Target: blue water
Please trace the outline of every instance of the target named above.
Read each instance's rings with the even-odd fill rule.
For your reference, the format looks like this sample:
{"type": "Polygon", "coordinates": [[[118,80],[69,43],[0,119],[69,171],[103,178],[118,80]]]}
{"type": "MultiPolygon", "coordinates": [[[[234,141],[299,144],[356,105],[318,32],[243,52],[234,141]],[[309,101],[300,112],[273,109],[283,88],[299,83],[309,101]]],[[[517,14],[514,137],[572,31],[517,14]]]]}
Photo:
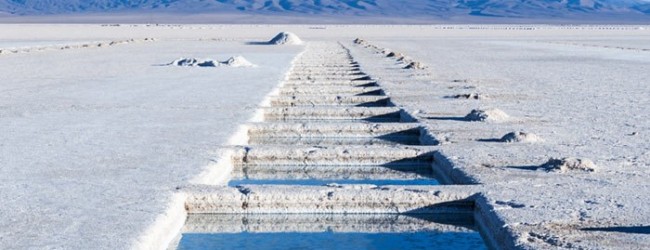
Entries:
{"type": "Polygon", "coordinates": [[[254,249],[258,250],[279,249],[420,249],[487,249],[480,235],[476,230],[471,210],[466,213],[398,214],[192,214],[188,216],[184,232],[177,249],[254,249]]]}
{"type": "Polygon", "coordinates": [[[457,250],[464,249],[487,249],[478,232],[452,232],[422,231],[420,232],[396,233],[337,233],[333,232],[299,233],[295,232],[285,233],[250,233],[246,232],[240,233],[196,234],[197,233],[183,234],[178,249],[254,249],[258,250],[289,249],[330,249],[343,250],[374,249],[453,249],[457,250]]]}
{"type": "Polygon", "coordinates": [[[251,145],[269,145],[267,144],[276,145],[278,144],[283,145],[291,144],[292,145],[421,145],[421,143],[418,136],[388,136],[384,137],[310,137],[254,137],[250,138],[249,143],[251,145]]]}
{"type": "Polygon", "coordinates": [[[370,184],[379,186],[388,185],[439,185],[440,183],[435,179],[425,179],[403,180],[390,180],[380,179],[376,180],[370,179],[343,179],[333,180],[311,179],[241,179],[237,180],[232,180],[228,182],[228,186],[247,185],[300,185],[319,186],[336,183],[337,184],[370,184]]]}

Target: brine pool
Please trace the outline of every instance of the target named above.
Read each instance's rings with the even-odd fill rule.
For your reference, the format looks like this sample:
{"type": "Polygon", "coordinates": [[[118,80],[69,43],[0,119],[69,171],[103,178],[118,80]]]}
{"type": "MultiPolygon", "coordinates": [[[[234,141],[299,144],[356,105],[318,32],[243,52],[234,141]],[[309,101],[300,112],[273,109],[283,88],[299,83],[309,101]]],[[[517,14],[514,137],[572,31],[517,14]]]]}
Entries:
{"type": "Polygon", "coordinates": [[[471,215],[401,215],[322,215],[318,214],[308,215],[304,214],[264,215],[237,215],[216,214],[212,215],[190,215],[177,249],[190,250],[215,249],[254,249],[258,250],[291,249],[356,249],[488,249],[476,230],[471,215]]]}

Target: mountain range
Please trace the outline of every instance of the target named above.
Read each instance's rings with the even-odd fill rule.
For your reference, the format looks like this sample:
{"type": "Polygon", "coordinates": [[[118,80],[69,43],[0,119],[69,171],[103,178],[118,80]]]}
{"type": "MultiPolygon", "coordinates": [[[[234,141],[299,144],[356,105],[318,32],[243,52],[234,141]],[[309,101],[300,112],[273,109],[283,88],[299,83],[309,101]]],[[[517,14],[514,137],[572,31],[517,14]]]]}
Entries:
{"type": "Polygon", "coordinates": [[[637,18],[650,20],[650,0],[308,0],[304,1],[298,0],[0,0],[0,13],[6,16],[30,16],[84,14],[144,13],[187,14],[213,14],[217,13],[265,15],[313,16],[372,17],[418,18],[425,17],[440,19],[446,19],[465,16],[502,18],[575,19],[587,18],[596,19],[601,17],[616,18],[637,18]]]}

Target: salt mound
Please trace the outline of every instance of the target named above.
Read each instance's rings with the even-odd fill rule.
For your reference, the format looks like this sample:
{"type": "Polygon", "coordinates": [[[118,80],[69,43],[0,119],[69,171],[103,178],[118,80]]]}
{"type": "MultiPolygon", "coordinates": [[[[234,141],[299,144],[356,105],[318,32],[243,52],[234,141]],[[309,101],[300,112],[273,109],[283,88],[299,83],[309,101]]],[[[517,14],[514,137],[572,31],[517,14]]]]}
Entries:
{"type": "Polygon", "coordinates": [[[399,62],[406,62],[408,60],[406,56],[402,56],[400,57],[396,57],[396,60],[399,62]]]}
{"type": "Polygon", "coordinates": [[[197,66],[199,62],[198,61],[197,59],[193,58],[180,58],[170,63],[170,65],[179,66],[184,66],[188,67],[197,66]]]}
{"type": "Polygon", "coordinates": [[[268,42],[269,44],[280,45],[298,45],[303,44],[303,41],[296,35],[292,33],[288,32],[281,32],[273,38],[268,42]]]}
{"type": "Polygon", "coordinates": [[[180,58],[167,65],[189,67],[215,67],[220,63],[212,60],[209,60],[201,61],[195,58],[180,58]]]}
{"type": "Polygon", "coordinates": [[[363,39],[359,38],[355,38],[353,42],[356,44],[364,45],[368,43],[363,39]]]}
{"type": "Polygon", "coordinates": [[[531,133],[521,132],[512,132],[503,136],[500,140],[502,142],[511,143],[515,142],[526,143],[533,143],[537,142],[542,141],[541,138],[536,135],[531,133]]]}
{"type": "Polygon", "coordinates": [[[546,163],[542,167],[549,172],[557,172],[564,173],[568,171],[573,171],[578,170],[588,172],[594,172],[597,170],[597,166],[589,159],[584,158],[580,158],[568,157],[569,158],[558,159],[552,158],[546,163]]]}
{"type": "Polygon", "coordinates": [[[192,67],[216,67],[220,66],[237,67],[257,67],[242,56],[235,56],[230,58],[227,60],[222,62],[213,60],[208,60],[200,61],[194,58],[180,58],[167,65],[179,66],[192,67]]]}
{"type": "Polygon", "coordinates": [[[476,93],[469,93],[467,94],[460,94],[447,96],[447,98],[460,99],[473,99],[475,100],[488,99],[488,96],[484,94],[476,93]]]}
{"type": "Polygon", "coordinates": [[[410,62],[406,67],[405,65],[404,69],[427,69],[425,68],[427,67],[422,64],[418,62],[410,62]]]}
{"type": "Polygon", "coordinates": [[[475,109],[465,116],[465,119],[469,121],[480,121],[497,122],[501,122],[505,121],[509,119],[509,116],[504,112],[498,109],[494,108],[489,108],[491,109],[480,110],[482,109],[475,109]]]}
{"type": "Polygon", "coordinates": [[[212,60],[208,60],[201,62],[197,63],[196,67],[197,66],[202,67],[214,67],[219,66],[220,63],[216,61],[212,60]]]}
{"type": "Polygon", "coordinates": [[[387,58],[388,57],[403,58],[405,56],[401,53],[397,52],[391,52],[387,54],[387,58]]]}
{"type": "Polygon", "coordinates": [[[221,63],[224,65],[232,67],[253,67],[257,66],[253,64],[243,57],[241,56],[234,56],[236,57],[231,57],[227,60],[221,63]]]}

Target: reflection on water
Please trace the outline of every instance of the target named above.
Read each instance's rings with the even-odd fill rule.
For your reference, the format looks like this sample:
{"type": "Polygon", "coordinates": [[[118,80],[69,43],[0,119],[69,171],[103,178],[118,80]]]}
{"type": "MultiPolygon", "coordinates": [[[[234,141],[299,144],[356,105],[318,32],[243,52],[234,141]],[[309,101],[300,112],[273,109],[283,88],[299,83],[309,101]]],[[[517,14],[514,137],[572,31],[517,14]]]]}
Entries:
{"type": "Polygon", "coordinates": [[[403,164],[396,162],[385,165],[351,165],[347,166],[343,165],[264,165],[240,166],[233,171],[232,178],[228,184],[229,186],[248,185],[301,185],[320,186],[330,184],[367,184],[380,186],[389,185],[440,185],[434,175],[430,164],[418,164],[418,162],[411,164],[403,164]]]}
{"type": "Polygon", "coordinates": [[[365,146],[374,145],[421,145],[420,141],[418,136],[406,136],[400,137],[395,136],[386,138],[380,137],[373,138],[355,137],[286,137],[282,138],[278,137],[251,137],[248,144],[252,145],[319,145],[367,145],[365,146]]]}
{"type": "Polygon", "coordinates": [[[251,215],[235,214],[230,215],[215,214],[213,215],[191,215],[185,227],[178,249],[486,249],[479,233],[475,231],[471,214],[452,215],[430,214],[405,215],[387,214],[356,215],[316,214],[251,215]]]}
{"type": "Polygon", "coordinates": [[[387,185],[439,185],[439,182],[435,179],[424,179],[402,180],[371,179],[341,179],[333,180],[311,179],[236,179],[228,182],[228,186],[249,185],[303,185],[320,186],[330,184],[368,184],[380,186],[387,185]]]}
{"type": "Polygon", "coordinates": [[[364,249],[480,249],[487,249],[477,233],[449,233],[427,232],[395,233],[342,233],[325,232],[321,233],[249,233],[227,234],[184,234],[178,249],[276,249],[280,250],[289,249],[336,249],[340,250],[347,249],[353,250],[364,249]]]}

